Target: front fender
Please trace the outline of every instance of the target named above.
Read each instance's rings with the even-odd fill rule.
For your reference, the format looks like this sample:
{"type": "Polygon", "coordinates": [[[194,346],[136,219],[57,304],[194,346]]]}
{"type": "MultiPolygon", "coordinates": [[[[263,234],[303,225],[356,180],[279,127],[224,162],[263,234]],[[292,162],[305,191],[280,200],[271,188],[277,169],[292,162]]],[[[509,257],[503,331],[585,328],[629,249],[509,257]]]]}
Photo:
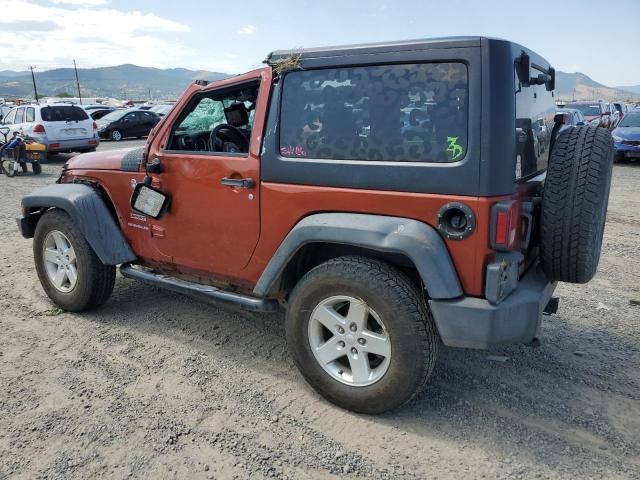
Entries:
{"type": "Polygon", "coordinates": [[[434,228],[422,222],[404,218],[377,215],[342,213],[323,213],[308,216],[299,222],[289,233],[265,268],[254,289],[254,294],[261,296],[272,295],[276,293],[282,273],[289,262],[300,248],[309,243],[332,243],[356,246],[384,252],[398,253],[407,256],[414,264],[426,288],[429,297],[433,299],[452,299],[462,296],[463,292],[454,266],[443,240],[434,228]]]}
{"type": "Polygon", "coordinates": [[[104,201],[96,191],[88,185],[78,184],[56,184],[35,191],[23,197],[22,202],[23,216],[17,219],[22,235],[26,238],[32,238],[41,213],[32,213],[52,208],[57,208],[65,211],[71,218],[85,237],[87,241],[103,264],[108,265],[115,265],[134,261],[136,257],[104,201]]]}

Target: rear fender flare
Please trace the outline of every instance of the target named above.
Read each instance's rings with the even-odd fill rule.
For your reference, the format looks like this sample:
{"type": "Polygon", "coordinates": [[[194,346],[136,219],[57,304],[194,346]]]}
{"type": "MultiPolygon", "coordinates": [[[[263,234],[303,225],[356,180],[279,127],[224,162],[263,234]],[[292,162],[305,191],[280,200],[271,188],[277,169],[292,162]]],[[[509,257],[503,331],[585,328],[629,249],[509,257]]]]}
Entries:
{"type": "Polygon", "coordinates": [[[134,261],[136,256],[131,249],[120,228],[101,196],[92,187],[82,184],[56,184],[35,191],[23,197],[22,202],[24,217],[17,219],[24,238],[29,238],[33,236],[40,214],[32,213],[52,208],[57,208],[65,211],[82,232],[87,241],[103,264],[108,265],[115,265],[134,261]]]}
{"type": "Polygon", "coordinates": [[[424,284],[430,299],[452,299],[462,296],[463,292],[454,266],[443,239],[433,227],[416,220],[396,217],[362,214],[340,213],[322,213],[308,216],[296,224],[283,241],[261,275],[253,291],[257,296],[272,296],[277,294],[283,272],[298,251],[305,245],[312,243],[331,243],[349,245],[385,252],[403,254],[413,262],[424,284]]]}

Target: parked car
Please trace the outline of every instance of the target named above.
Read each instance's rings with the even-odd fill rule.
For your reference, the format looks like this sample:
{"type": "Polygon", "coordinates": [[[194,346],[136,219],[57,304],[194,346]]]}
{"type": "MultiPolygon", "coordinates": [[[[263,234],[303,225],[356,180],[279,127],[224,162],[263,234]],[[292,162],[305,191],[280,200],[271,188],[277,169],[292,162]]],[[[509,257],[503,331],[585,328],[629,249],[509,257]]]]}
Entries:
{"type": "Polygon", "coordinates": [[[619,117],[619,121],[623,119],[625,115],[629,112],[629,106],[625,103],[613,103],[613,107],[618,111],[619,117]]]}
{"type": "Polygon", "coordinates": [[[589,125],[610,129],[611,125],[611,109],[610,104],[606,104],[602,102],[572,102],[565,104],[564,108],[569,109],[575,109],[581,111],[589,125]]]}
{"type": "Polygon", "coordinates": [[[306,380],[330,401],[357,412],[378,413],[403,405],[424,388],[432,372],[440,346],[484,349],[508,343],[538,343],[543,312],[555,313],[558,300],[552,297],[557,282],[586,283],[595,275],[601,249],[613,155],[611,134],[606,129],[582,125],[559,132],[552,148],[555,71],[544,58],[520,45],[492,38],[464,37],[273,52],[261,69],[215,82],[195,81],[151,134],[145,147],[79,155],[66,163],[58,183],[24,196],[18,225],[24,237],[32,238],[36,271],[46,294],[62,309],[77,312],[97,307],[110,298],[118,264],[123,275],[205,300],[229,302],[250,310],[286,309],[285,333],[292,357],[306,380]],[[424,122],[429,114],[429,128],[403,131],[403,122],[424,122]],[[407,118],[406,108],[419,110],[407,118]]]}
{"type": "Polygon", "coordinates": [[[88,112],[92,119],[97,120],[101,119],[102,118],[106,115],[115,111],[116,111],[116,108],[103,108],[105,107],[98,109],[93,109],[88,112]]]}
{"type": "Polygon", "coordinates": [[[0,105],[0,123],[1,123],[3,118],[7,115],[12,108],[14,108],[14,105],[10,105],[2,104],[4,105],[0,105]]]}
{"type": "Polygon", "coordinates": [[[613,103],[606,103],[605,106],[606,111],[609,113],[610,120],[609,123],[609,130],[613,130],[618,124],[621,118],[620,112],[616,109],[613,103]]]}
{"type": "Polygon", "coordinates": [[[115,141],[119,141],[127,137],[135,137],[140,138],[148,135],[151,130],[159,122],[160,118],[156,113],[137,109],[123,109],[114,111],[97,120],[98,132],[101,138],[107,138],[115,141]]]}
{"type": "Polygon", "coordinates": [[[615,160],[629,159],[635,161],[640,160],[640,112],[631,112],[624,116],[616,129],[612,133],[614,142],[615,156],[615,160]]]}
{"type": "Polygon", "coordinates": [[[3,125],[9,127],[11,131],[17,131],[39,143],[44,144],[48,153],[67,152],[84,152],[95,151],[99,143],[96,124],[82,107],[68,104],[46,104],[42,105],[23,105],[13,108],[2,121],[3,125]]]}
{"type": "Polygon", "coordinates": [[[565,108],[561,108],[556,111],[556,115],[561,115],[562,118],[557,118],[556,122],[557,121],[561,121],[562,125],[566,127],[575,126],[579,126],[587,124],[587,121],[583,114],[580,110],[576,109],[565,108]]]}

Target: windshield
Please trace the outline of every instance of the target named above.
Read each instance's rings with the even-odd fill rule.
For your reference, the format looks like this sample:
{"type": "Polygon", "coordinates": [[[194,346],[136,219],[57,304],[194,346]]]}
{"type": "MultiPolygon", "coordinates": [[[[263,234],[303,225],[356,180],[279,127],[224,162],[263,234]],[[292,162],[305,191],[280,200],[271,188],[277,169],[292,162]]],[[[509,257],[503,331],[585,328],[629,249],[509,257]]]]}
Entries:
{"type": "Polygon", "coordinates": [[[110,121],[116,121],[123,117],[127,112],[127,110],[116,110],[104,116],[101,120],[112,122],[110,121]]]}
{"type": "Polygon", "coordinates": [[[640,127],[640,113],[632,113],[634,114],[629,114],[625,116],[618,126],[621,127],[640,127]]]}
{"type": "Polygon", "coordinates": [[[41,109],[42,120],[46,122],[67,121],[79,121],[86,120],[89,118],[85,110],[79,107],[73,106],[49,106],[41,109]]]}
{"type": "Polygon", "coordinates": [[[564,107],[569,108],[576,109],[582,112],[586,116],[597,116],[601,115],[600,105],[580,104],[569,104],[564,107]]]}

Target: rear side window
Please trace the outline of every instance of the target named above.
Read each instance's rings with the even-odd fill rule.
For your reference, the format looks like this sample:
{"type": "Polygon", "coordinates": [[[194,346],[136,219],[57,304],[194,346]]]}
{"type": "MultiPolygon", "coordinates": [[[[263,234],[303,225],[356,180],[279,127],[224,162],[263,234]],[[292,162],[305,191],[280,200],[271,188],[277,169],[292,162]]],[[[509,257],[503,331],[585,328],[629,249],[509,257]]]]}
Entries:
{"type": "Polygon", "coordinates": [[[34,122],[35,120],[35,109],[32,107],[28,107],[26,110],[25,122],[34,122]]]}
{"type": "Polygon", "coordinates": [[[322,69],[289,73],[284,80],[281,110],[280,154],[285,157],[337,160],[349,160],[435,162],[453,162],[463,159],[467,148],[467,114],[468,79],[466,64],[452,62],[322,69]]]}
{"type": "Polygon", "coordinates": [[[24,121],[24,108],[18,108],[17,112],[16,113],[16,117],[15,122],[16,124],[21,123],[24,121]]]}
{"type": "Polygon", "coordinates": [[[42,120],[46,122],[79,121],[86,120],[89,118],[84,109],[74,106],[48,106],[41,109],[42,120]]]}

